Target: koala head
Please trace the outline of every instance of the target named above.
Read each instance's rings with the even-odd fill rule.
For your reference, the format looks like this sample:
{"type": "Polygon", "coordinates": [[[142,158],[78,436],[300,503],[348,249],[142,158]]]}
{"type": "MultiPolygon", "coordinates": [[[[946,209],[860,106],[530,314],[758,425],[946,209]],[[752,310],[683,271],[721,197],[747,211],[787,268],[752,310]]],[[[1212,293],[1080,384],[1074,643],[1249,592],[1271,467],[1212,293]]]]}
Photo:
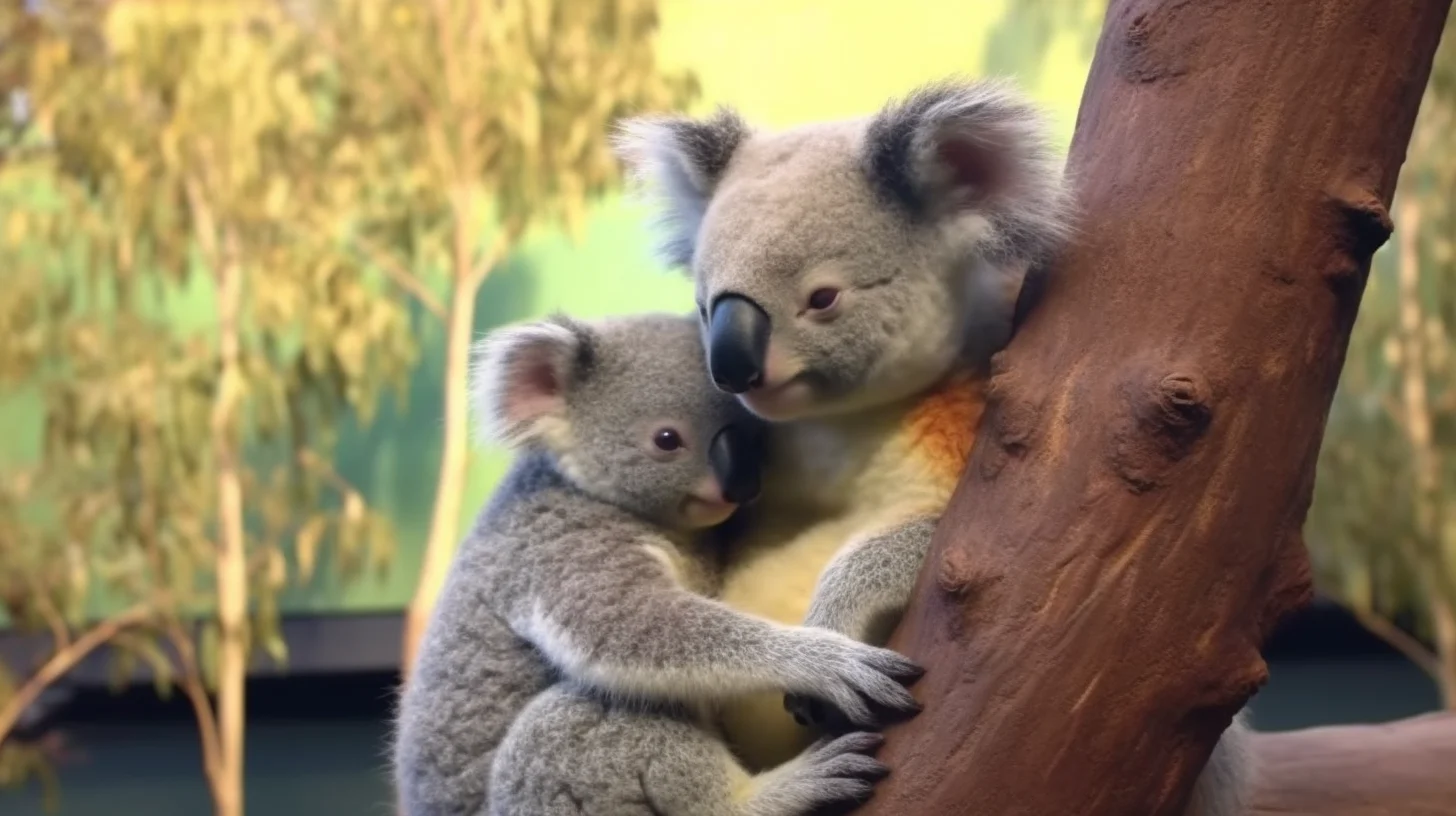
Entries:
{"type": "Polygon", "coordinates": [[[757,132],[727,108],[706,119],[660,116],[631,119],[617,136],[618,150],[630,172],[660,197],[659,252],[667,263],[691,270],[713,381],[762,417],[777,421],[858,411],[916,396],[962,364],[986,324],[1007,331],[1023,275],[1056,251],[1069,233],[1069,208],[1059,164],[1038,111],[1000,83],[947,81],[922,88],[867,118],[803,126],[777,133],[757,132]]]}
{"type": "Polygon", "coordinates": [[[699,329],[691,316],[644,315],[585,322],[558,315],[541,321],[497,329],[476,344],[472,362],[472,402],[484,436],[517,449],[542,449],[553,457],[564,476],[584,492],[670,528],[691,530],[718,525],[758,494],[762,447],[761,422],[709,383],[699,329]]]}

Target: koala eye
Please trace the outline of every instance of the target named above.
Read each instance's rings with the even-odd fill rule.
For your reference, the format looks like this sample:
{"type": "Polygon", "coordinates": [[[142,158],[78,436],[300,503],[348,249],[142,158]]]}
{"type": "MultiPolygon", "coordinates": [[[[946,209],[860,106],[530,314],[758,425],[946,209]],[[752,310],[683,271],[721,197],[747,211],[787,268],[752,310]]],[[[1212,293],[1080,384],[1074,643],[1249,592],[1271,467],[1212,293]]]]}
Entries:
{"type": "Polygon", "coordinates": [[[840,294],[840,290],[832,287],[822,287],[813,291],[809,296],[807,303],[808,309],[812,311],[826,311],[837,304],[840,294]]]}
{"type": "Polygon", "coordinates": [[[703,323],[707,323],[708,319],[708,314],[705,305],[700,302],[697,305],[698,316],[703,323]]]}
{"type": "Polygon", "coordinates": [[[656,431],[653,436],[653,443],[656,448],[664,452],[672,452],[683,448],[683,441],[679,433],[675,430],[671,428],[663,428],[656,431]]]}

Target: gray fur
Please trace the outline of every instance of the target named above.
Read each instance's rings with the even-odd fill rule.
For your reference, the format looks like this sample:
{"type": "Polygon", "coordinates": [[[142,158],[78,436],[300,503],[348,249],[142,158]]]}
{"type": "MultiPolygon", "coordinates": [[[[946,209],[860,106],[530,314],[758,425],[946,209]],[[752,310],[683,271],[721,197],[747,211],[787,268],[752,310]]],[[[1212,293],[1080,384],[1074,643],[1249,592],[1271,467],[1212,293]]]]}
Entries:
{"type": "Polygon", "coordinates": [[[700,121],[668,116],[652,115],[630,120],[614,141],[629,166],[637,170],[639,180],[647,179],[663,193],[666,205],[658,210],[659,219],[655,225],[658,255],[670,265],[685,266],[690,263],[698,229],[708,200],[737,148],[750,134],[749,128],[734,110],[721,106],[713,117],[700,121]]]}
{"type": "MultiPolygon", "coordinates": [[[[861,542],[851,544],[825,569],[805,620],[805,625],[826,628],[868,643],[884,643],[903,613],[915,587],[921,567],[929,549],[939,517],[922,517],[861,542]]],[[[843,732],[850,728],[841,713],[808,696],[788,694],[785,705],[801,723],[812,723],[833,732],[843,732]]]]}
{"type": "Polygon", "coordinates": [[[864,642],[882,642],[898,620],[913,591],[939,519],[929,516],[910,521],[885,533],[856,544],[852,543],[824,572],[805,621],[806,625],[832,629],[864,642]]]}
{"type": "Polygon", "coordinates": [[[496,755],[488,816],[769,816],[810,813],[824,805],[862,801],[871,793],[873,781],[886,775],[885,767],[869,755],[881,744],[879,735],[863,732],[823,741],[801,759],[749,783],[725,743],[690,711],[661,706],[645,707],[594,695],[590,691],[562,684],[536,697],[516,720],[496,755]]]}
{"type": "MultiPolygon", "coordinates": [[[[868,117],[805,125],[774,133],[753,130],[734,115],[718,114],[717,124],[662,117],[630,123],[623,131],[621,156],[664,205],[664,259],[691,272],[702,317],[726,294],[747,298],[767,315],[771,327],[761,384],[738,397],[754,413],[775,423],[776,446],[802,455],[778,460],[766,494],[756,549],[767,539],[810,541],[815,530],[864,521],[870,535],[856,537],[824,568],[807,619],[857,638],[907,602],[934,527],[924,520],[895,520],[896,500],[910,506],[939,489],[929,477],[919,493],[913,463],[887,463],[875,454],[892,442],[919,396],[994,352],[1008,339],[1017,296],[1029,271],[1044,267],[1074,232],[1072,198],[1039,111],[1004,83],[952,80],[926,85],[868,117]],[[813,292],[827,288],[839,292],[830,308],[811,307],[813,292]],[[794,485],[794,495],[772,489],[773,484],[794,485]],[[884,518],[873,518],[876,501],[884,504],[884,518]]],[[[1197,816],[1231,816],[1238,813],[1249,776],[1239,719],[1200,780],[1197,816]]],[[[790,695],[789,707],[801,715],[816,707],[790,695]]],[[[730,589],[735,565],[731,556],[724,575],[730,589]]]]}
{"type": "MultiPolygon", "coordinates": [[[[401,696],[395,742],[395,777],[404,810],[410,816],[476,815],[484,807],[494,756],[510,725],[534,697],[564,678],[624,703],[680,704],[692,708],[750,691],[785,690],[822,696],[852,710],[868,701],[902,710],[915,704],[898,680],[919,674],[912,662],[828,630],[784,626],[736,612],[706,596],[714,587],[719,561],[706,527],[724,520],[687,513],[689,494],[712,489],[708,445],[720,428],[756,421],[731,398],[710,388],[695,322],[686,317],[651,315],[585,323],[562,317],[496,331],[478,346],[472,386],[485,431],[517,447],[516,461],[460,547],[429,625],[410,681],[401,696]],[[670,456],[653,447],[654,431],[673,427],[686,445],[670,456]]],[[[755,807],[813,779],[827,778],[821,763],[792,776],[763,782],[755,807]]],[[[577,751],[565,766],[594,774],[601,763],[630,763],[629,755],[593,756],[577,751]]],[[[732,776],[730,767],[700,768],[698,777],[732,776]]],[[[550,774],[526,752],[524,772],[550,774]]],[[[643,712],[643,728],[673,730],[643,712]]],[[[517,802],[505,812],[527,816],[534,811],[517,802]]],[[[798,814],[794,809],[745,812],[798,814]]],[[[705,730],[690,740],[712,740],[705,730]]]]}
{"type": "Polygon", "coordinates": [[[1257,774],[1248,708],[1238,712],[1220,738],[1195,784],[1185,816],[1236,816],[1250,812],[1254,784],[1257,774]]]}
{"type": "Polygon", "coordinates": [[[777,367],[768,372],[769,387],[798,376],[802,393],[778,404],[746,394],[748,407],[772,420],[786,420],[861,410],[910,397],[930,387],[962,359],[981,315],[1008,315],[1027,267],[1045,262],[1071,233],[1070,201],[1038,111],[1001,84],[944,82],[925,87],[871,117],[806,125],[778,133],[753,132],[731,111],[706,122],[662,116],[628,122],[619,138],[621,154],[636,176],[664,201],[666,261],[692,267],[700,309],[725,292],[748,296],[770,314],[777,367]],[[841,289],[843,301],[831,318],[808,312],[805,298],[823,285],[841,289]],[[720,140],[711,150],[702,143],[715,137],[720,140]]]}

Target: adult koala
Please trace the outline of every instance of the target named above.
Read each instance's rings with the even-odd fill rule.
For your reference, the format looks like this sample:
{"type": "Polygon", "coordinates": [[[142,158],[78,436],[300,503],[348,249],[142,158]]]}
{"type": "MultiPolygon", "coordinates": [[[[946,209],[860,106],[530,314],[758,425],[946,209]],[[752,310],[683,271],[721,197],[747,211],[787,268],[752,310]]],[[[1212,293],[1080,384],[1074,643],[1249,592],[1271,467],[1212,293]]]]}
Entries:
{"type": "MultiPolygon", "coordinates": [[[[987,353],[1004,345],[1025,273],[1053,255],[1071,234],[1071,198],[1040,112],[1003,83],[949,80],[924,86],[869,117],[806,125],[773,134],[752,128],[730,108],[704,119],[657,116],[629,120],[617,142],[626,166],[662,200],[656,238],[664,261],[691,271],[713,380],[774,426],[772,465],[746,539],[734,546],[721,597],[732,606],[783,622],[824,626],[872,643],[883,643],[908,602],[935,525],[965,464],[982,407],[987,353]]],[[[780,696],[746,699],[724,712],[724,730],[750,767],[783,763],[809,743],[810,733],[794,724],[780,696]]],[[[1223,816],[1243,811],[1248,763],[1241,716],[1226,733],[1197,786],[1189,813],[1223,816]]],[[[815,701],[790,699],[795,719],[825,722],[836,714],[815,701]]]]}

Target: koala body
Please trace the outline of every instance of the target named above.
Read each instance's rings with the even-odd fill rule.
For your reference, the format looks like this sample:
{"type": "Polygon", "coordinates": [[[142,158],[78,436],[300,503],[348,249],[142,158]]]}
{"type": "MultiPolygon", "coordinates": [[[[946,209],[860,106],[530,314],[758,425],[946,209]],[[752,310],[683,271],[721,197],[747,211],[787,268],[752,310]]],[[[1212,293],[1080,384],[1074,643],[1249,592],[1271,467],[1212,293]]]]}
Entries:
{"type": "Polygon", "coordinates": [[[782,625],[731,609],[710,597],[717,589],[721,554],[712,529],[759,492],[761,429],[753,416],[708,382],[698,327],[686,316],[647,315],[588,323],[561,318],[496,331],[477,347],[474,399],[494,435],[518,449],[516,460],[462,544],[448,576],[399,707],[394,753],[395,781],[408,816],[550,813],[560,792],[653,760],[623,746],[653,744],[670,755],[691,757],[681,771],[629,775],[610,788],[585,785],[605,798],[635,784],[638,801],[678,787],[715,792],[725,815],[789,816],[869,787],[863,776],[878,771],[865,738],[838,742],[815,761],[800,762],[787,773],[756,777],[739,767],[708,720],[710,705],[736,694],[782,689],[822,695],[853,707],[862,697],[903,709],[915,704],[898,679],[914,674],[914,665],[893,653],[830,632],[782,625]],[[592,719],[610,719],[615,734],[653,734],[618,746],[579,738],[592,719]]]}
{"type": "MultiPolygon", "coordinates": [[[[727,555],[721,598],[734,607],[778,620],[828,628],[868,642],[883,642],[909,600],[936,524],[967,461],[983,402],[987,355],[1004,345],[1025,274],[1050,259],[1072,232],[1070,195],[1040,113],[1005,84],[948,80],[923,87],[870,116],[770,132],[756,130],[726,107],[706,119],[660,116],[632,119],[619,137],[619,150],[630,169],[660,198],[659,249],[667,263],[687,268],[693,277],[711,377],[757,415],[773,423],[764,498],[751,512],[748,530],[727,555]]],[[[839,714],[809,698],[782,699],[757,694],[725,711],[725,732],[751,768],[770,767],[796,754],[812,735],[793,720],[831,725],[839,714]]],[[[1204,777],[1225,780],[1234,759],[1204,777]]],[[[1214,757],[1243,756],[1227,744],[1214,757]]],[[[1225,740],[1237,740],[1240,719],[1225,740]]]]}
{"type": "Polygon", "coordinates": [[[572,684],[559,684],[536,696],[516,720],[498,750],[492,774],[490,816],[761,816],[817,813],[821,806],[862,802],[886,768],[870,756],[883,740],[877,733],[859,732],[821,740],[802,755],[769,772],[755,775],[742,768],[719,733],[692,707],[641,703],[615,699],[572,684]]]}

